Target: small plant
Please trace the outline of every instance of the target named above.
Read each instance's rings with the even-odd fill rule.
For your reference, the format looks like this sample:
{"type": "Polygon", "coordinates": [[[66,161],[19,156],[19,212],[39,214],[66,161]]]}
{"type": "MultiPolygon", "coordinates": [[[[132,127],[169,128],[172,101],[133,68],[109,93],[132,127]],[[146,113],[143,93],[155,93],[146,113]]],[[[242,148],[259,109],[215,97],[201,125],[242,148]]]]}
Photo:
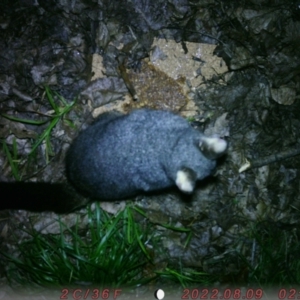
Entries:
{"type": "Polygon", "coordinates": [[[291,232],[289,223],[286,229],[280,227],[280,222],[266,221],[254,223],[247,232],[241,233],[236,237],[236,245],[232,247],[228,252],[216,259],[212,259],[208,267],[219,271],[217,275],[217,281],[223,284],[257,286],[289,286],[300,283],[300,273],[299,269],[300,263],[300,256],[299,233],[296,227],[291,232]]]}
{"type": "Polygon", "coordinates": [[[10,152],[6,143],[4,141],[3,144],[3,150],[8,160],[9,164],[11,168],[11,171],[16,181],[20,181],[21,179],[18,166],[18,154],[16,140],[14,137],[13,142],[12,153],[10,152]]]}
{"type": "Polygon", "coordinates": [[[300,284],[300,254],[299,234],[296,227],[291,231],[291,225],[287,225],[286,229],[279,221],[276,225],[275,222],[263,222],[257,224],[253,231],[253,238],[255,241],[258,252],[253,261],[249,269],[249,282],[257,282],[263,285],[277,285],[300,284]]]}
{"type": "Polygon", "coordinates": [[[105,212],[96,204],[95,210],[88,209],[88,223],[87,230],[84,235],[78,219],[75,228],[70,229],[58,219],[62,233],[55,235],[51,234],[43,235],[34,231],[30,233],[31,239],[16,245],[20,254],[16,257],[1,253],[7,260],[6,277],[12,285],[15,281],[25,286],[31,283],[41,286],[56,286],[91,285],[115,287],[122,286],[132,286],[149,282],[152,278],[143,278],[143,268],[150,263],[150,257],[145,245],[148,241],[147,230],[143,230],[133,220],[131,207],[127,206],[125,210],[112,217],[105,212]]]}
{"type": "Polygon", "coordinates": [[[46,123],[51,122],[49,124],[40,136],[36,140],[33,144],[29,155],[33,153],[37,148],[40,145],[45,141],[46,149],[46,161],[49,162],[49,155],[53,155],[53,153],[50,141],[51,137],[51,133],[53,129],[57,124],[72,108],[76,101],[76,99],[69,104],[62,96],[55,92],[54,93],[61,102],[61,106],[57,105],[54,100],[53,93],[49,88],[50,87],[45,87],[45,91],[47,96],[48,101],[53,109],[54,114],[49,115],[45,115],[50,119],[46,120],[38,121],[34,120],[17,118],[6,114],[1,114],[1,116],[13,121],[33,125],[42,125],[46,123]]]}

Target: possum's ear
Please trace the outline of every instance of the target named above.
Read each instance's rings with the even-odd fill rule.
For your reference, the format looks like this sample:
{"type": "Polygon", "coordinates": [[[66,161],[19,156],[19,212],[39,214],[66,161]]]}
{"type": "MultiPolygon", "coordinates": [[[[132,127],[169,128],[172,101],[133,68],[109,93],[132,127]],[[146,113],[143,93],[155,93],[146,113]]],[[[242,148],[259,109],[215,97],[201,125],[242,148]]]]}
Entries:
{"type": "Polygon", "coordinates": [[[188,168],[181,168],[181,169],[177,171],[176,176],[176,181],[175,181],[177,186],[182,192],[187,193],[192,193],[194,189],[196,182],[196,174],[192,169],[188,168]]]}
{"type": "Polygon", "coordinates": [[[211,159],[215,159],[221,156],[226,152],[227,146],[227,142],[223,139],[216,137],[207,137],[203,136],[200,140],[199,146],[201,151],[207,158],[211,159]]]}

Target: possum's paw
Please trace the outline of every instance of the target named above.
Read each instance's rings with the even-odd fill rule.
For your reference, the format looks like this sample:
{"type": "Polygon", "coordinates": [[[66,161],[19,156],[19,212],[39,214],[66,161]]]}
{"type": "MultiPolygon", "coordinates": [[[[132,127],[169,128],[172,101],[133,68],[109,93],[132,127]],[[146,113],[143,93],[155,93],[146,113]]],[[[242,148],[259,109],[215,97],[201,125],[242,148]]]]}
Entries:
{"type": "Polygon", "coordinates": [[[210,159],[215,159],[219,157],[225,153],[227,148],[227,143],[225,140],[218,137],[202,137],[200,143],[200,148],[204,155],[210,159]]]}
{"type": "Polygon", "coordinates": [[[177,170],[176,179],[176,184],[179,189],[183,192],[188,193],[192,193],[194,189],[195,185],[195,176],[193,171],[186,168],[183,169],[178,171],[177,170]]]}

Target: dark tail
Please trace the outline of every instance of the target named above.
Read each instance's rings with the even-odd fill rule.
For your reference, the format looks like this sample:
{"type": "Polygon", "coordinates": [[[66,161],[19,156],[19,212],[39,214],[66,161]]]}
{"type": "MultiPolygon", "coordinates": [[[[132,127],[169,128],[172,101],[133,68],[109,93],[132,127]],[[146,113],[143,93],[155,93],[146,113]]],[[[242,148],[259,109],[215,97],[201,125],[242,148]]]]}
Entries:
{"type": "Polygon", "coordinates": [[[9,209],[21,209],[38,212],[47,211],[52,211],[58,213],[67,213],[75,210],[87,204],[89,200],[77,194],[71,186],[65,183],[52,183],[40,182],[36,183],[32,182],[0,182],[0,210],[9,209]]]}

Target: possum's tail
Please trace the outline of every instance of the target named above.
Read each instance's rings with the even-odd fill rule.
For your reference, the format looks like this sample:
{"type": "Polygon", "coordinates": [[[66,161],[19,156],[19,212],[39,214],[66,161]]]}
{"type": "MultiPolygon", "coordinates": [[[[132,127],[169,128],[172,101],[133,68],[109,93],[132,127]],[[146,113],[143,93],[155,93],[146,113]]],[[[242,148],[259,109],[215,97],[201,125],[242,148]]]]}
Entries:
{"type": "Polygon", "coordinates": [[[38,212],[47,211],[52,211],[58,213],[67,213],[77,209],[82,206],[86,205],[89,201],[88,199],[84,198],[76,193],[71,186],[66,183],[26,182],[0,182],[0,210],[9,209],[21,209],[38,212]]]}

